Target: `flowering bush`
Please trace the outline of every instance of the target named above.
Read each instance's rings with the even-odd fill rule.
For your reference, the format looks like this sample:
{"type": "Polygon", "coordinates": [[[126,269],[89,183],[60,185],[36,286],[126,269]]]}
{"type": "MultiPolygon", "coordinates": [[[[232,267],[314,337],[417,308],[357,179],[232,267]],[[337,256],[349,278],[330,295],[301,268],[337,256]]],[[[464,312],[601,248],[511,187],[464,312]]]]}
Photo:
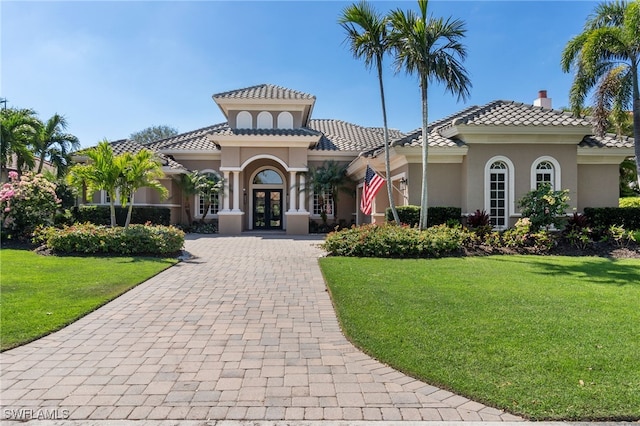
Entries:
{"type": "Polygon", "coordinates": [[[530,227],[534,233],[543,228],[548,229],[553,225],[559,228],[564,218],[565,212],[568,207],[568,190],[558,191],[553,191],[550,184],[546,183],[541,185],[536,189],[529,192],[519,201],[518,205],[522,210],[522,216],[530,219],[530,227]]]}
{"type": "Polygon", "coordinates": [[[117,227],[113,228],[89,223],[65,226],[61,229],[52,227],[40,228],[35,233],[34,243],[44,243],[47,248],[60,253],[74,253],[95,254],[99,253],[132,255],[143,254],[172,254],[181,250],[184,243],[184,232],[172,226],[132,225],[127,228],[117,227]]]}
{"type": "Polygon", "coordinates": [[[37,226],[52,224],[56,212],[61,203],[56,194],[56,185],[46,179],[41,175],[28,172],[19,177],[15,170],[9,173],[10,182],[4,184],[0,190],[0,208],[2,212],[2,233],[19,238],[29,238],[37,226]]]}

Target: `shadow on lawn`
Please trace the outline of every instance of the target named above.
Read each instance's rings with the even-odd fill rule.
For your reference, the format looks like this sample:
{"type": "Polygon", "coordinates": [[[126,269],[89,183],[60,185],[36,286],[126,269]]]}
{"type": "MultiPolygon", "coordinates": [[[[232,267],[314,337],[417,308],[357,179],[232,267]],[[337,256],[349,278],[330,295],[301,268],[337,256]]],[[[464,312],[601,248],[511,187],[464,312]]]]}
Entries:
{"type": "Polygon", "coordinates": [[[621,286],[629,285],[640,286],[640,261],[633,264],[616,259],[606,258],[581,258],[573,257],[568,260],[563,259],[559,260],[554,260],[554,258],[540,257],[535,259],[529,258],[515,258],[511,257],[502,259],[505,261],[522,263],[534,266],[539,269],[539,273],[556,276],[571,275],[588,281],[593,283],[606,284],[621,286]]]}

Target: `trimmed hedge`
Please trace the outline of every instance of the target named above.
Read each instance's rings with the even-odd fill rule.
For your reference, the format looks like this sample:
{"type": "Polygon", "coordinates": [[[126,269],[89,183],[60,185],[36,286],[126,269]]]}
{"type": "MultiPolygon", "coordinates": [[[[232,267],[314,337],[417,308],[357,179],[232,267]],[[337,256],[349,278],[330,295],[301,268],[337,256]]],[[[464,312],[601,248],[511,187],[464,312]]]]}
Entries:
{"type": "Polygon", "coordinates": [[[179,252],[184,244],[184,232],[174,227],[141,225],[137,224],[125,228],[121,227],[109,227],[88,223],[59,228],[49,227],[36,230],[34,241],[43,243],[49,249],[59,253],[108,254],[135,255],[169,255],[179,252]]]}
{"type": "MultiPolygon", "coordinates": [[[[461,223],[461,217],[462,215],[461,208],[455,207],[428,207],[428,215],[427,219],[429,227],[439,225],[446,224],[452,221],[459,223],[461,223]]],[[[400,206],[396,207],[401,224],[407,225],[411,227],[416,227],[419,223],[421,206],[409,205],[407,206],[400,206]]],[[[390,222],[393,221],[393,216],[390,208],[387,208],[385,214],[386,220],[390,222]]]]}
{"type": "Polygon", "coordinates": [[[404,257],[423,258],[440,257],[457,253],[463,248],[463,242],[469,238],[469,233],[460,227],[448,227],[444,225],[435,226],[421,231],[415,228],[386,223],[382,225],[365,225],[331,233],[327,235],[323,247],[329,254],[340,256],[367,257],[404,257]]]}
{"type": "Polygon", "coordinates": [[[602,208],[584,208],[584,215],[586,216],[591,227],[607,229],[613,225],[622,226],[626,229],[631,230],[640,230],[640,207],[606,207],[602,208]]]}
{"type": "MultiPolygon", "coordinates": [[[[134,206],[132,212],[131,224],[141,224],[150,223],[156,225],[163,225],[168,226],[170,223],[170,209],[165,207],[139,206],[134,206]]],[[[89,222],[98,225],[110,225],[110,207],[107,205],[85,205],[72,209],[76,222],[83,223],[89,222]]],[[[128,207],[116,206],[116,223],[122,226],[125,223],[128,210],[128,207]]]]}
{"type": "Polygon", "coordinates": [[[623,208],[634,207],[640,207],[640,197],[623,197],[619,199],[619,207],[623,208]]]}

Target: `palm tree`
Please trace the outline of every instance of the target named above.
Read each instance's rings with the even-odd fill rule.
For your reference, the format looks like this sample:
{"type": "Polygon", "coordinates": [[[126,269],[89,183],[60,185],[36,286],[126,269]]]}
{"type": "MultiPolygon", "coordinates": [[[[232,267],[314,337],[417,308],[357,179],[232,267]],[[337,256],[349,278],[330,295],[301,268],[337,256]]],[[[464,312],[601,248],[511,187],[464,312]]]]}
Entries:
{"type": "Polygon", "coordinates": [[[90,197],[97,191],[104,190],[109,197],[110,205],[110,221],[112,227],[116,227],[115,201],[117,196],[117,192],[122,180],[122,174],[123,172],[121,162],[117,161],[110,143],[105,139],[99,143],[96,147],[86,150],[84,153],[90,161],[86,164],[76,164],[69,170],[68,179],[69,183],[80,190],[86,186],[87,196],[90,197]]]}
{"type": "Polygon", "coordinates": [[[56,113],[45,123],[39,127],[38,131],[35,135],[34,148],[35,146],[35,154],[38,158],[38,162],[37,173],[41,173],[45,159],[48,158],[56,166],[58,178],[65,174],[65,172],[70,160],[70,153],[80,147],[80,142],[76,136],[63,132],[67,127],[67,122],[65,117],[56,113]]]}
{"type": "MultiPolygon", "coordinates": [[[[564,72],[569,72],[573,67],[575,75],[570,94],[571,108],[578,114],[588,94],[594,89],[595,105],[593,110],[596,134],[602,135],[607,127],[607,119],[610,115],[619,116],[631,106],[633,113],[633,132],[636,160],[640,159],[640,87],[639,83],[640,47],[640,0],[630,2],[622,1],[602,3],[596,7],[594,14],[587,19],[583,32],[570,40],[563,50],[561,64],[564,72]]],[[[640,185],[640,161],[636,161],[636,168],[640,185]]]]}
{"type": "Polygon", "coordinates": [[[30,148],[30,145],[41,124],[37,118],[35,111],[28,109],[15,109],[12,108],[0,111],[0,163],[2,170],[6,170],[7,166],[13,163],[15,157],[18,174],[24,167],[33,168],[35,163],[33,154],[30,148]]]}
{"type": "Polygon", "coordinates": [[[217,196],[223,188],[223,180],[213,173],[199,175],[202,177],[198,181],[196,187],[200,195],[204,200],[204,208],[202,216],[200,220],[201,223],[205,223],[205,218],[211,206],[211,200],[213,196],[217,196]]]}
{"type": "Polygon", "coordinates": [[[193,224],[191,209],[191,198],[200,192],[199,188],[201,179],[204,179],[204,175],[201,175],[197,169],[188,173],[181,173],[178,178],[174,180],[180,188],[183,196],[183,203],[189,226],[193,224]]]}
{"type": "Polygon", "coordinates": [[[447,91],[457,96],[459,100],[466,100],[470,93],[471,82],[461,62],[466,58],[466,48],[460,41],[465,35],[466,31],[464,21],[429,17],[427,13],[428,0],[418,0],[419,14],[409,11],[405,12],[399,9],[391,12],[389,19],[391,25],[390,42],[395,54],[395,63],[398,71],[404,69],[407,74],[418,74],[422,103],[422,178],[421,207],[419,229],[427,228],[428,193],[427,189],[428,139],[428,93],[429,83],[433,81],[444,84],[447,91]]]}
{"type": "Polygon", "coordinates": [[[365,67],[369,69],[374,66],[377,70],[383,117],[384,141],[386,183],[389,203],[395,222],[400,223],[394,199],[391,178],[388,126],[383,82],[382,67],[383,56],[389,51],[389,44],[386,18],[380,16],[369,3],[364,0],[357,4],[353,4],[345,8],[338,22],[347,33],[346,39],[355,58],[364,60],[365,67]]]}
{"type": "Polygon", "coordinates": [[[134,154],[126,152],[116,157],[116,161],[121,169],[121,181],[119,185],[121,203],[124,208],[129,203],[125,225],[125,229],[130,224],[135,192],[139,189],[145,187],[149,187],[160,192],[162,198],[167,198],[168,190],[157,180],[165,175],[160,162],[150,150],[143,149],[134,154]]]}
{"type": "Polygon", "coordinates": [[[318,203],[322,208],[321,215],[325,229],[327,225],[327,208],[329,199],[333,201],[333,211],[334,217],[337,217],[337,205],[340,192],[352,192],[353,188],[353,183],[347,174],[347,170],[348,164],[341,164],[333,160],[328,160],[318,167],[311,167],[307,175],[307,184],[310,190],[318,196],[318,203]]]}

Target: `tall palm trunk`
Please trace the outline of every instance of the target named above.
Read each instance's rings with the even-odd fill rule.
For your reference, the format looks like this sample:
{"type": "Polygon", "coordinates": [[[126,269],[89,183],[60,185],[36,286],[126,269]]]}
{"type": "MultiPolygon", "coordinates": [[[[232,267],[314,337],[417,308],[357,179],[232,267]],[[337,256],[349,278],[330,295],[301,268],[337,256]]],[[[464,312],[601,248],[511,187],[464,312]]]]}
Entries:
{"type": "Polygon", "coordinates": [[[634,149],[636,160],[636,168],[639,188],[640,186],[640,88],[638,66],[639,61],[632,62],[632,67],[631,71],[633,80],[633,122],[634,144],[634,149]]]}
{"type": "Polygon", "coordinates": [[[386,183],[389,203],[393,218],[396,224],[400,226],[400,220],[397,211],[393,194],[393,188],[391,178],[390,155],[388,128],[385,97],[384,92],[382,72],[382,62],[381,58],[377,58],[378,63],[377,67],[381,98],[383,118],[384,143],[385,161],[386,183]]]}
{"type": "Polygon", "coordinates": [[[428,83],[427,78],[423,77],[420,84],[422,101],[422,180],[421,203],[420,218],[419,229],[426,229],[428,220],[428,180],[427,176],[428,168],[428,116],[428,83]]]}
{"type": "Polygon", "coordinates": [[[127,228],[130,224],[132,215],[132,211],[134,200],[134,194],[131,194],[129,202],[128,210],[126,219],[124,227],[127,228]]]}

